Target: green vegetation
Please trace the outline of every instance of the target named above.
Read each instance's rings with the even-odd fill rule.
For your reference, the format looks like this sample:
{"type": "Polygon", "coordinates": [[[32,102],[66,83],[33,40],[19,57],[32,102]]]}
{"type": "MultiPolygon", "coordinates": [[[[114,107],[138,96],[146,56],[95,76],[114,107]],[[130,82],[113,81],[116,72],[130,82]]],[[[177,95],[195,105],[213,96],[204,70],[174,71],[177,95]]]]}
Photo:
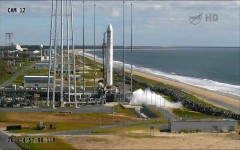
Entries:
{"type": "Polygon", "coordinates": [[[22,125],[22,130],[12,130],[9,132],[14,133],[38,133],[55,132],[73,130],[79,130],[89,128],[91,128],[104,125],[110,125],[116,122],[119,123],[131,121],[135,121],[136,119],[131,117],[126,114],[115,114],[113,117],[113,114],[105,113],[68,113],[46,112],[30,112],[32,113],[24,112],[2,112],[0,113],[0,117],[3,120],[1,126],[4,126],[16,124],[22,125]],[[46,127],[45,129],[41,130],[37,130],[37,124],[39,121],[43,121],[46,127]],[[54,124],[56,127],[56,129],[49,129],[50,124],[54,124]]]}
{"type": "Polygon", "coordinates": [[[170,96],[162,95],[164,99],[165,99],[171,102],[177,102],[173,100],[170,96]]]}
{"type": "Polygon", "coordinates": [[[40,143],[25,143],[17,142],[18,145],[25,150],[29,149],[34,150],[40,149],[42,150],[46,149],[46,150],[50,149],[54,149],[59,150],[57,149],[68,150],[76,149],[73,146],[68,143],[64,141],[60,138],[51,136],[45,137],[47,136],[40,136],[42,137],[36,136],[32,136],[24,137],[26,136],[21,136],[21,138],[46,138],[44,139],[48,138],[55,139],[55,142],[51,142],[47,143],[48,142],[40,143]]]}
{"type": "Polygon", "coordinates": [[[23,68],[32,64],[34,63],[29,61],[23,61],[25,62],[21,62],[21,67],[16,67],[15,72],[17,72],[21,70],[23,68]]]}
{"type": "Polygon", "coordinates": [[[0,84],[7,80],[8,79],[12,76],[14,72],[12,72],[13,67],[11,66],[10,68],[6,67],[7,65],[7,61],[1,60],[0,63],[0,84]]]}
{"type": "Polygon", "coordinates": [[[1,75],[0,76],[1,76],[0,80],[0,84],[9,79],[12,75],[13,74],[6,73],[1,75]]]}
{"type": "Polygon", "coordinates": [[[91,132],[96,134],[111,133],[132,133],[137,132],[148,133],[150,128],[150,125],[154,125],[155,126],[155,130],[159,130],[159,124],[164,124],[168,122],[169,121],[165,119],[161,119],[157,118],[159,119],[142,120],[135,124],[130,125],[118,126],[120,127],[106,128],[97,129],[91,132]]]}
{"type": "Polygon", "coordinates": [[[45,124],[46,128],[42,130],[38,130],[36,126],[37,124],[38,123],[34,124],[32,122],[32,126],[30,127],[24,127],[20,130],[11,130],[10,133],[38,133],[55,132],[65,131],[74,130],[80,130],[90,128],[96,127],[98,125],[97,122],[96,122],[92,124],[84,124],[76,123],[60,122],[45,122],[45,124]],[[51,124],[54,124],[56,127],[56,129],[49,129],[49,125],[51,124]]]}
{"type": "Polygon", "coordinates": [[[150,131],[149,130],[149,125],[143,124],[136,124],[138,125],[134,125],[122,126],[113,128],[97,129],[91,132],[96,134],[109,133],[128,133],[133,131],[140,130],[144,132],[150,131]]]}
{"type": "Polygon", "coordinates": [[[48,75],[48,69],[40,69],[32,68],[28,70],[26,70],[24,74],[29,75],[48,75]]]}
{"type": "Polygon", "coordinates": [[[185,107],[181,107],[183,108],[177,108],[173,109],[173,113],[178,116],[181,117],[188,119],[196,119],[211,118],[222,118],[221,116],[217,116],[207,115],[199,112],[193,111],[191,111],[185,107]]]}
{"type": "MultiPolygon", "coordinates": [[[[14,75],[14,73],[19,71],[25,67],[31,64],[32,63],[27,61],[20,63],[22,64],[21,67],[15,67],[10,65],[10,66],[7,65],[7,61],[1,60],[0,63],[0,84],[7,80],[12,76],[14,75]]],[[[21,81],[15,81],[20,85],[21,85],[21,81]]]]}
{"type": "Polygon", "coordinates": [[[23,86],[24,80],[23,82],[24,78],[24,75],[20,75],[12,82],[15,83],[17,85],[23,86]]]}
{"type": "Polygon", "coordinates": [[[217,106],[212,104],[212,103],[206,101],[202,99],[197,98],[197,97],[192,94],[191,94],[184,92],[183,92],[186,96],[192,100],[201,104],[205,106],[212,107],[213,108],[227,110],[227,109],[220,107],[217,106]]]}
{"type": "Polygon", "coordinates": [[[126,116],[137,118],[137,115],[130,110],[129,108],[125,108],[125,110],[122,106],[121,108],[121,105],[118,104],[114,106],[115,110],[119,113],[117,114],[122,114],[126,116]]]}
{"type": "Polygon", "coordinates": [[[20,75],[12,82],[15,83],[17,85],[22,86],[24,82],[24,76],[27,75],[41,75],[39,76],[44,75],[42,76],[46,75],[44,76],[48,75],[48,69],[43,69],[39,70],[41,69],[32,68],[27,70],[22,74],[20,75]]]}

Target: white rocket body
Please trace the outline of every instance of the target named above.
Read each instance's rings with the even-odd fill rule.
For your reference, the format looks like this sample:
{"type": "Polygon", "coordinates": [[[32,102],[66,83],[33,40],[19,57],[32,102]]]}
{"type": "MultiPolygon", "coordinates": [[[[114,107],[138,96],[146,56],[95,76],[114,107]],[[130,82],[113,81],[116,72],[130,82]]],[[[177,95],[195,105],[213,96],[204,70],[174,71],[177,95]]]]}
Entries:
{"type": "Polygon", "coordinates": [[[106,85],[113,85],[113,29],[111,24],[109,24],[107,30],[107,45],[105,55],[106,61],[106,65],[107,83],[106,85]]]}

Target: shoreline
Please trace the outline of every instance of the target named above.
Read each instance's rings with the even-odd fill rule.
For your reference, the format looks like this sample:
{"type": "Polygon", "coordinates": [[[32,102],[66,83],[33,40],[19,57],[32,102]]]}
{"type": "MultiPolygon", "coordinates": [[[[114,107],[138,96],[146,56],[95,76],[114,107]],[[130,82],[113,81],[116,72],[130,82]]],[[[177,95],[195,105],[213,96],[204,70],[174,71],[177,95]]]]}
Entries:
{"type": "MultiPolygon", "coordinates": [[[[156,75],[142,71],[134,69],[133,70],[133,75],[136,75],[149,79],[159,82],[178,88],[184,92],[195,95],[197,97],[211,103],[215,104],[219,106],[230,110],[234,112],[239,114],[240,112],[240,101],[236,98],[232,96],[226,94],[208,90],[203,88],[183,83],[179,81],[156,75]]],[[[125,71],[129,73],[130,73],[130,68],[125,67],[125,71]]],[[[93,57],[88,55],[86,55],[84,56],[90,59],[93,60],[93,57]]],[[[103,62],[100,59],[96,58],[96,62],[101,63],[103,62]]],[[[118,68],[121,67],[121,66],[114,64],[114,68],[118,68]]]]}

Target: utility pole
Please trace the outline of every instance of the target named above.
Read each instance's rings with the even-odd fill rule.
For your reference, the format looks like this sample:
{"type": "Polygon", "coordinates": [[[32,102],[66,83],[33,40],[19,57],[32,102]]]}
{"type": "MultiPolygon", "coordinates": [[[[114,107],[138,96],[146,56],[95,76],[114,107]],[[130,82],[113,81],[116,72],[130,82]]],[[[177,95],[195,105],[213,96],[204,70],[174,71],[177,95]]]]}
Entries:
{"type": "Polygon", "coordinates": [[[125,13],[125,1],[123,0],[123,102],[125,102],[125,40],[124,42],[125,28],[124,30],[125,20],[124,22],[125,16],[124,17],[125,13]]]}
{"type": "Polygon", "coordinates": [[[84,13],[84,0],[83,3],[83,99],[85,96],[85,43],[84,36],[85,38],[84,31],[84,19],[85,21],[84,16],[85,16],[84,13]]]}
{"type": "Polygon", "coordinates": [[[63,44],[63,0],[61,0],[61,79],[60,94],[60,107],[63,107],[64,103],[63,105],[63,92],[64,88],[63,85],[64,87],[64,82],[63,78],[64,72],[63,67],[64,69],[64,61],[63,56],[64,58],[63,54],[64,56],[63,51],[64,51],[63,44]]]}
{"type": "Polygon", "coordinates": [[[52,29],[53,31],[53,21],[54,13],[53,9],[54,5],[53,0],[52,0],[52,4],[51,17],[51,24],[50,35],[50,39],[49,54],[49,61],[48,76],[48,82],[47,93],[46,106],[49,107],[50,90],[52,84],[51,81],[51,77],[52,61],[52,47],[53,35],[52,31],[53,33],[52,29]]]}
{"type": "Polygon", "coordinates": [[[96,4],[94,4],[94,93],[93,91],[94,95],[94,102],[96,99],[96,94],[95,96],[96,90],[96,55],[95,57],[96,53],[95,40],[95,14],[96,4]]]}
{"type": "Polygon", "coordinates": [[[133,89],[132,80],[133,75],[132,70],[133,72],[132,67],[132,62],[133,64],[132,57],[132,2],[131,5],[131,92],[133,92],[133,89]]]}

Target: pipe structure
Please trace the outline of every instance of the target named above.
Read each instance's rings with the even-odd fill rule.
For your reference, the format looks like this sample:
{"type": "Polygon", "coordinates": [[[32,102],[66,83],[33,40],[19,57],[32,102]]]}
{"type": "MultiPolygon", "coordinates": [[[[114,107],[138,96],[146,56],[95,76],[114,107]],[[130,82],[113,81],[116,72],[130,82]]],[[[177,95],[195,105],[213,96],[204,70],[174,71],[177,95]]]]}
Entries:
{"type": "Polygon", "coordinates": [[[133,77],[132,68],[132,2],[131,4],[131,56],[130,54],[131,58],[131,92],[133,92],[132,78],[133,77]]]}
{"type": "Polygon", "coordinates": [[[124,26],[125,24],[124,20],[125,16],[125,1],[123,0],[123,102],[125,102],[125,41],[124,40],[125,30],[124,26]]]}
{"type": "Polygon", "coordinates": [[[106,60],[106,64],[107,78],[107,84],[105,85],[113,85],[113,29],[111,24],[109,24],[107,30],[107,46],[105,56],[106,60]]]}
{"type": "Polygon", "coordinates": [[[63,70],[64,66],[63,51],[63,0],[61,0],[61,78],[60,93],[60,102],[62,105],[63,99],[63,86],[64,84],[63,81],[64,83],[63,78],[63,73],[64,75],[63,70]]]}
{"type": "Polygon", "coordinates": [[[83,3],[83,99],[85,96],[85,41],[84,37],[85,39],[84,28],[84,19],[85,21],[84,16],[85,16],[84,13],[84,0],[83,3]]]}
{"type": "Polygon", "coordinates": [[[51,74],[52,62],[52,58],[51,54],[52,50],[52,37],[53,21],[53,14],[54,16],[53,9],[53,4],[54,6],[53,0],[52,0],[52,4],[51,15],[51,24],[50,35],[50,39],[49,54],[49,61],[48,76],[48,80],[47,93],[46,106],[49,107],[50,90],[51,84],[50,78],[51,74]]]}
{"type": "Polygon", "coordinates": [[[96,92],[96,53],[95,38],[95,18],[96,4],[94,4],[94,93],[93,91],[94,95],[94,102],[96,98],[95,94],[96,92]]]}
{"type": "Polygon", "coordinates": [[[56,52],[57,54],[57,25],[58,11],[58,7],[57,9],[58,5],[58,1],[56,0],[55,11],[55,19],[54,23],[55,21],[54,26],[55,24],[54,30],[55,28],[54,35],[55,35],[54,42],[54,70],[53,85],[53,99],[52,106],[54,110],[55,108],[55,100],[56,84],[56,68],[57,62],[56,58],[57,60],[56,56],[57,58],[56,52]]]}
{"type": "Polygon", "coordinates": [[[69,50],[70,52],[69,41],[69,20],[68,16],[69,18],[68,9],[68,1],[66,0],[66,15],[67,21],[66,19],[67,23],[67,54],[68,58],[67,56],[68,71],[68,102],[70,102],[70,91],[71,87],[70,82],[71,78],[70,80],[70,69],[71,71],[70,66],[70,54],[69,50]]]}
{"type": "Polygon", "coordinates": [[[72,0],[70,0],[71,15],[71,28],[72,42],[72,48],[73,62],[73,67],[74,81],[73,80],[74,86],[74,97],[75,105],[76,109],[78,107],[77,105],[76,90],[76,70],[75,55],[74,41],[74,37],[73,24],[73,13],[72,4],[72,0]]]}

